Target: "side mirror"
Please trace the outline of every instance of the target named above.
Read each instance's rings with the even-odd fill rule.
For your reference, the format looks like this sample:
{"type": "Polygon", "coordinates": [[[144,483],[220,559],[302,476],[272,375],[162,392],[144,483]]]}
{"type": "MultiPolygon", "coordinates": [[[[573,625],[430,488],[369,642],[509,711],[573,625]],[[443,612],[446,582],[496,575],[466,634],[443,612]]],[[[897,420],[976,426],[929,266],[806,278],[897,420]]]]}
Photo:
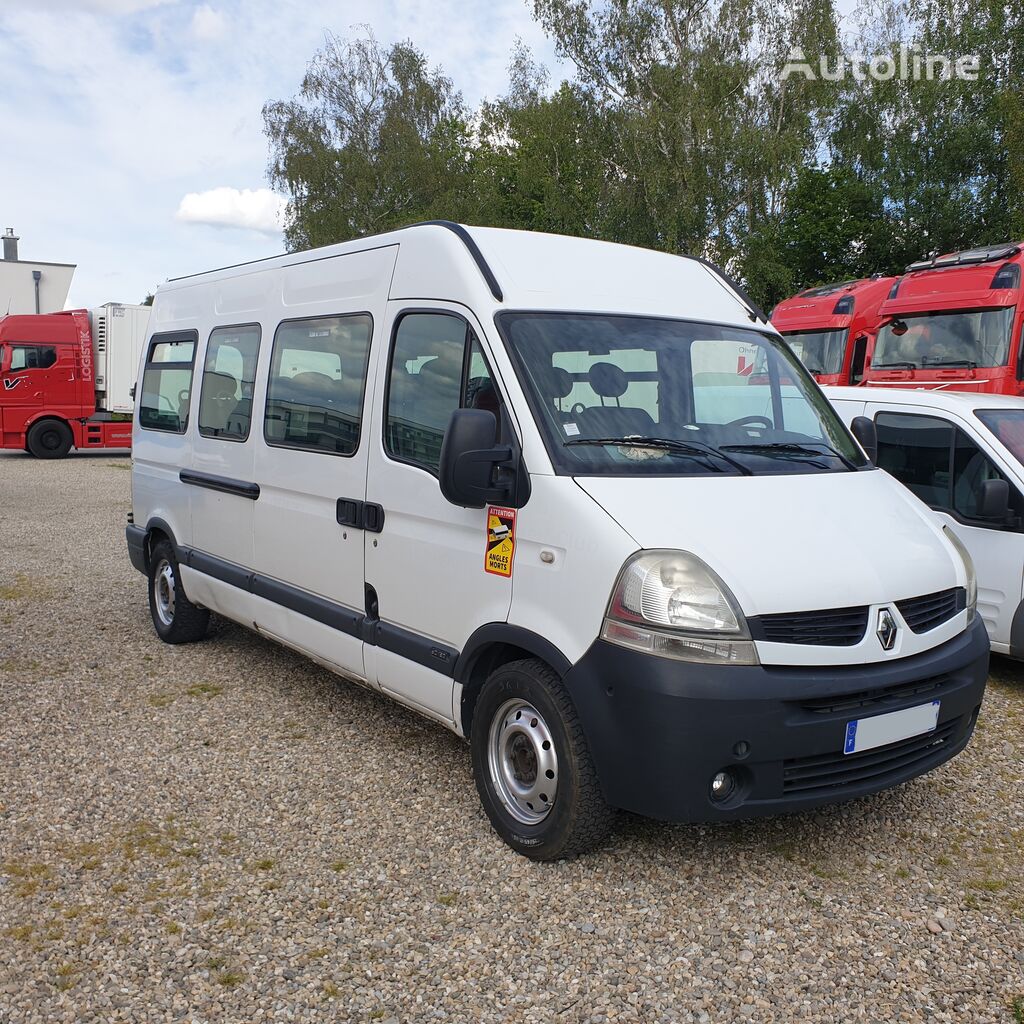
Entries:
{"type": "Polygon", "coordinates": [[[517,475],[512,448],[508,446],[497,447],[498,422],[494,414],[488,410],[458,409],[452,413],[442,443],[439,468],[440,491],[448,501],[461,507],[480,508],[489,503],[510,503],[514,493],[517,475]]]}
{"type": "Polygon", "coordinates": [[[871,462],[875,463],[877,459],[877,450],[878,446],[876,425],[873,420],[865,416],[856,416],[851,423],[851,430],[854,436],[864,450],[871,462]]]}
{"type": "Polygon", "coordinates": [[[1009,485],[1007,481],[1002,479],[989,479],[982,482],[980,486],[978,500],[978,514],[980,518],[1003,522],[1009,517],[1010,511],[1009,501],[1010,497],[1009,485]]]}

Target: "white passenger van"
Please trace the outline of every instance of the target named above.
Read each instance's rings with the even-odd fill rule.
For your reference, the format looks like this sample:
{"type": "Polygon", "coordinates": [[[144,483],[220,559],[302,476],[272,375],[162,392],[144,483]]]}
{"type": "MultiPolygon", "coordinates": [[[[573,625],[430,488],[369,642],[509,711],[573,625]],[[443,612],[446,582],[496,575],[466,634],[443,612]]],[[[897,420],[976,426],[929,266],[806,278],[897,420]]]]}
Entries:
{"type": "Polygon", "coordinates": [[[793,354],[736,285],[699,260],[589,240],[433,222],[370,238],[171,281],[156,294],[133,431],[133,519],[126,536],[133,565],[148,576],[152,617],[159,637],[173,644],[201,639],[211,611],[245,625],[401,702],[468,738],[479,794],[495,830],[514,850],[539,860],[573,855],[602,841],[618,807],[669,821],[717,821],[795,810],[869,793],[925,773],[965,748],[982,702],[989,652],[984,627],[975,617],[974,578],[959,544],[911,494],[871,463],[793,354]]]}
{"type": "Polygon", "coordinates": [[[1024,660],[1024,400],[1016,397],[946,390],[879,387],[835,388],[824,391],[847,423],[860,416],[871,417],[877,429],[877,463],[934,510],[938,520],[960,539],[972,558],[978,578],[978,611],[986,626],[993,651],[1024,660]]]}

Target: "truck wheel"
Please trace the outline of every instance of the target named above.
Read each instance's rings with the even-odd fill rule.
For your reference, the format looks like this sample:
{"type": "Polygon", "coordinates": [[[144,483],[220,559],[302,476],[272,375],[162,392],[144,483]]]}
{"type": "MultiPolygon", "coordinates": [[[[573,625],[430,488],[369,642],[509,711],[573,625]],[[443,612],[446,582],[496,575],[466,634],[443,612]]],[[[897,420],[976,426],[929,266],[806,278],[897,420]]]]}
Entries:
{"type": "Polygon", "coordinates": [[[52,459],[65,457],[72,447],[73,437],[70,427],[64,421],[53,419],[45,419],[37,422],[29,429],[26,440],[26,448],[34,456],[41,459],[52,459]]]}
{"type": "Polygon", "coordinates": [[[172,546],[168,540],[161,540],[154,547],[149,560],[149,601],[152,620],[158,636],[166,643],[173,644],[191,643],[203,639],[208,629],[210,612],[190,602],[181,584],[178,563],[172,546]]]}
{"type": "Polygon", "coordinates": [[[594,849],[606,839],[614,823],[614,813],[605,802],[576,710],[557,673],[540,660],[530,659],[503,665],[486,680],[476,705],[470,739],[475,780],[484,809],[498,835],[517,852],[534,860],[545,861],[572,857],[594,849]]]}

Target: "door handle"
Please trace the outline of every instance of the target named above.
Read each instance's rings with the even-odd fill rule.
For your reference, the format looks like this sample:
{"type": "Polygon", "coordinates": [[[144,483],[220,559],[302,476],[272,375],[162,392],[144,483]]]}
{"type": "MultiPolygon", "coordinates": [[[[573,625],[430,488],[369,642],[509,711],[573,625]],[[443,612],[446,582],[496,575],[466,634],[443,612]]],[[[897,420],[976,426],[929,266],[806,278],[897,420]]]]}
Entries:
{"type": "Polygon", "coordinates": [[[356,499],[338,498],[336,508],[336,521],[341,525],[378,533],[382,531],[385,515],[383,507],[379,504],[366,502],[356,499]]]}
{"type": "Polygon", "coordinates": [[[340,525],[363,529],[364,504],[361,500],[341,498],[337,499],[336,514],[337,521],[340,525]]]}

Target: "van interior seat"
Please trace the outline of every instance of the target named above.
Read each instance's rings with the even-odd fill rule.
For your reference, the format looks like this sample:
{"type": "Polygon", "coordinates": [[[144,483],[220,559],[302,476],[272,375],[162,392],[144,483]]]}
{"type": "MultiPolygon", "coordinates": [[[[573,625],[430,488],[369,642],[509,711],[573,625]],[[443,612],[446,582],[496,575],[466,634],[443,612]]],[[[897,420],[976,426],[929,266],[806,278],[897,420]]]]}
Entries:
{"type": "Polygon", "coordinates": [[[650,414],[643,408],[621,406],[620,399],[628,389],[629,382],[624,370],[612,363],[602,361],[593,364],[588,373],[588,382],[593,390],[601,399],[601,405],[585,408],[579,413],[578,420],[581,431],[587,437],[619,437],[633,435],[649,436],[656,433],[656,424],[650,414]],[[614,399],[615,405],[606,405],[606,399],[614,399]]]}
{"type": "Polygon", "coordinates": [[[228,422],[238,403],[238,385],[236,379],[231,375],[207,370],[203,376],[200,404],[200,422],[203,427],[220,433],[226,430],[228,422]]]}

